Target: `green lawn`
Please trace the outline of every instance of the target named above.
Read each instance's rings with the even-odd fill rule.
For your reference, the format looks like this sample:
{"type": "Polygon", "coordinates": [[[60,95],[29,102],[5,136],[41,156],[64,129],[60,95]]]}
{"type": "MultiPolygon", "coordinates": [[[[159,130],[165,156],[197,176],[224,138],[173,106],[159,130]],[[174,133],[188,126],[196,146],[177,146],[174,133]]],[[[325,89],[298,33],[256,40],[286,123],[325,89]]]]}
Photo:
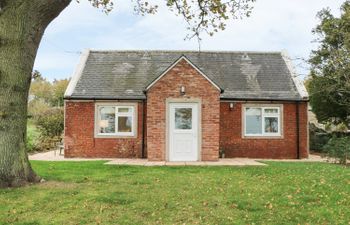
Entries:
{"type": "Polygon", "coordinates": [[[264,167],[151,167],[103,165],[103,161],[85,162],[46,162],[32,161],[33,167],[47,182],[22,188],[0,190],[0,224],[166,224],[350,224],[350,169],[336,165],[321,163],[292,163],[270,162],[264,167]]]}
{"type": "Polygon", "coordinates": [[[40,136],[40,132],[39,131],[32,120],[28,120],[27,125],[27,132],[31,135],[35,137],[36,137],[40,136]]]}
{"type": "Polygon", "coordinates": [[[34,151],[37,143],[40,136],[40,132],[32,120],[28,120],[27,125],[27,151],[30,152],[34,151]]]}

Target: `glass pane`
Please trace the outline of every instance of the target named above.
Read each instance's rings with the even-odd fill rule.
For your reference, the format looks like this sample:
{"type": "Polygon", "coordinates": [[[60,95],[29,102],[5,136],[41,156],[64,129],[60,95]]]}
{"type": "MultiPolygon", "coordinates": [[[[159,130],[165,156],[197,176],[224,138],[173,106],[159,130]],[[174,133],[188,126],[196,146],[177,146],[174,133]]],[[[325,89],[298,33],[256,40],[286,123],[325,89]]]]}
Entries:
{"type": "Polygon", "coordinates": [[[115,108],[113,107],[100,107],[99,111],[100,115],[99,126],[99,132],[102,133],[115,133],[115,108]]]}
{"type": "Polygon", "coordinates": [[[246,128],[246,134],[262,134],[262,123],[261,108],[246,108],[246,114],[245,118],[246,128]]]}
{"type": "Polygon", "coordinates": [[[131,111],[131,109],[127,107],[123,108],[118,108],[118,112],[122,113],[126,113],[131,111]]]}
{"type": "Polygon", "coordinates": [[[270,109],[265,109],[264,111],[265,113],[269,113],[272,114],[270,113],[274,114],[278,113],[278,109],[272,108],[268,108],[270,109]]]}
{"type": "Polygon", "coordinates": [[[265,117],[265,132],[268,133],[278,133],[278,118],[276,117],[265,117]]]}
{"type": "Polygon", "coordinates": [[[132,132],[132,117],[128,116],[119,116],[118,119],[118,132],[132,132]]]}
{"type": "Polygon", "coordinates": [[[176,108],[175,111],[175,129],[184,129],[189,130],[187,129],[192,129],[192,108],[176,108]]]}

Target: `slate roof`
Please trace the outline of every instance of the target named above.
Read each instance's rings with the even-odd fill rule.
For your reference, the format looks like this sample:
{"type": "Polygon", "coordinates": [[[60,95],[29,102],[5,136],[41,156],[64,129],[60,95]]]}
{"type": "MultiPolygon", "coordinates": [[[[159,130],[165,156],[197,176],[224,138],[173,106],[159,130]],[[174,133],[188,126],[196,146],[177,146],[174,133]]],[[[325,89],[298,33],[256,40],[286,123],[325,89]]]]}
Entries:
{"type": "Polygon", "coordinates": [[[66,92],[66,99],[146,99],[144,89],[149,85],[180,57],[184,56],[198,68],[210,79],[222,89],[221,99],[288,100],[298,101],[307,99],[301,94],[292,78],[292,73],[281,52],[223,52],[205,51],[201,52],[191,51],[89,51],[88,54],[81,63],[82,68],[78,69],[69,86],[66,92]]]}

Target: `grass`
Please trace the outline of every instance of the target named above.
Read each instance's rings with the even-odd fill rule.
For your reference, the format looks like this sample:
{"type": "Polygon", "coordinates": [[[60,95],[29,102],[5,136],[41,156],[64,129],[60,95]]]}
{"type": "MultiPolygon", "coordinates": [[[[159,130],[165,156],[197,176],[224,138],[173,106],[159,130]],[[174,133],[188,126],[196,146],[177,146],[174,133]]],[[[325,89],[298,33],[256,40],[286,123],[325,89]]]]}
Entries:
{"type": "Polygon", "coordinates": [[[269,162],[267,167],[151,167],[103,165],[103,161],[77,162],[52,162],[32,161],[33,167],[47,182],[22,188],[0,190],[0,224],[157,224],[350,224],[350,172],[349,168],[323,163],[303,163],[269,162]]]}
{"type": "Polygon", "coordinates": [[[33,136],[37,137],[41,134],[40,133],[38,129],[32,120],[28,120],[27,125],[27,132],[32,134],[33,136]]]}
{"type": "Polygon", "coordinates": [[[40,132],[32,120],[28,120],[27,125],[27,148],[28,152],[30,152],[34,151],[36,147],[36,143],[37,143],[40,136],[40,132]]]}

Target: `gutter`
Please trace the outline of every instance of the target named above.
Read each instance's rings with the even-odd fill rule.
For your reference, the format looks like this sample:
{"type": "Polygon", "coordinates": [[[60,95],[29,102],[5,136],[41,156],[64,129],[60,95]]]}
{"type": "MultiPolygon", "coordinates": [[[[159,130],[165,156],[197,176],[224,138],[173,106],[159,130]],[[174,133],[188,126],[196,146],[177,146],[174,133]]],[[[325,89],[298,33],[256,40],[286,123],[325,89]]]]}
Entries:
{"type": "Polygon", "coordinates": [[[147,157],[145,155],[145,142],[146,126],[145,127],[146,122],[145,118],[146,112],[146,101],[144,100],[142,100],[142,152],[141,157],[143,158],[147,157]]]}
{"type": "MultiPolygon", "coordinates": [[[[137,97],[83,97],[85,96],[79,97],[70,97],[66,96],[65,98],[64,96],[64,100],[95,100],[93,101],[100,100],[117,100],[115,101],[122,100],[133,100],[138,101],[142,100],[143,101],[147,99],[147,98],[143,96],[137,97]]],[[[246,102],[253,101],[263,101],[267,102],[278,101],[300,102],[309,102],[309,100],[308,98],[302,99],[267,99],[247,98],[230,98],[222,97],[221,96],[220,101],[242,101],[246,102]]]]}
{"type": "Polygon", "coordinates": [[[66,97],[68,96],[64,97],[64,100],[94,100],[92,101],[101,100],[144,100],[147,98],[145,97],[116,97],[118,98],[114,97],[83,97],[85,96],[79,97],[66,97]]]}
{"type": "Polygon", "coordinates": [[[308,98],[302,99],[265,99],[249,98],[227,98],[223,97],[225,98],[220,98],[220,100],[225,101],[242,101],[246,102],[253,101],[263,101],[268,102],[277,101],[281,101],[298,102],[309,102],[309,100],[308,98]]]}
{"type": "Polygon", "coordinates": [[[296,133],[297,131],[296,136],[296,141],[297,159],[300,159],[300,136],[299,131],[300,133],[299,120],[299,102],[297,102],[295,103],[296,107],[296,133]]]}

